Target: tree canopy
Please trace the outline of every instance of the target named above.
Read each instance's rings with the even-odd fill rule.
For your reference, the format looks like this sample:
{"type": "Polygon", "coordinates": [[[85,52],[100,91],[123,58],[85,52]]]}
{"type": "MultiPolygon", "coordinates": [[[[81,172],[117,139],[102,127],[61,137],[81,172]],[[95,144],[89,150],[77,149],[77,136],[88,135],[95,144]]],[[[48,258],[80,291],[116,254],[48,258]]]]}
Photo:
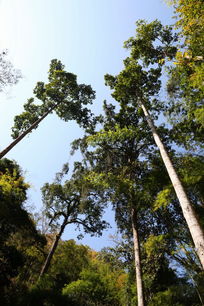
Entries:
{"type": "MultiPolygon", "coordinates": [[[[90,85],[80,84],[76,75],[66,70],[61,61],[54,58],[50,64],[47,82],[37,82],[31,98],[25,103],[23,112],[15,117],[12,132],[13,142],[0,154],[1,158],[24,137],[38,127],[41,121],[54,111],[60,119],[66,122],[73,120],[83,129],[83,134],[70,145],[74,163],[66,163],[53,179],[44,184],[41,189],[43,206],[37,218],[27,207],[28,191],[33,182],[27,183],[23,171],[16,161],[2,158],[0,164],[0,305],[53,305],[84,305],[91,306],[122,305],[155,306],[159,305],[196,306],[204,304],[204,234],[204,213],[203,106],[203,48],[204,36],[203,1],[173,0],[168,2],[174,6],[176,20],[173,25],[164,25],[158,20],[148,22],[144,20],[137,21],[135,34],[124,42],[124,46],[128,53],[122,69],[115,75],[105,74],[105,83],[110,89],[112,97],[111,102],[103,101],[103,113],[96,116],[90,106],[95,98],[95,93],[90,85]],[[68,240],[63,237],[66,227],[73,226],[78,239],[88,235],[101,237],[104,230],[109,228],[105,213],[111,209],[114,213],[116,224],[115,234],[112,238],[112,245],[97,251],[83,244],[79,244],[70,236],[68,240]],[[46,224],[46,230],[40,231],[39,221],[46,224]]],[[[6,59],[7,54],[3,52],[0,56],[0,92],[7,85],[13,85],[19,80],[20,74],[6,59]]]]}

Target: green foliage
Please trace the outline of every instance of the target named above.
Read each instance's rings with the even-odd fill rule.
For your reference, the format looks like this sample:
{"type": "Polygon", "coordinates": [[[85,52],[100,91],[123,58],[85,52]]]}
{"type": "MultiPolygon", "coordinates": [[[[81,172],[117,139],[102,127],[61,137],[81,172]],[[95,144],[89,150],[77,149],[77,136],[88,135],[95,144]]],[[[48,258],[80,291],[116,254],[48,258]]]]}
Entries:
{"type": "Polygon", "coordinates": [[[83,270],[80,275],[80,279],[67,285],[62,291],[63,295],[68,296],[71,300],[79,305],[123,305],[121,299],[121,292],[126,281],[126,275],[121,273],[121,271],[117,272],[112,272],[109,265],[94,259],[91,265],[88,269],[83,270]]]}
{"type": "Polygon", "coordinates": [[[181,33],[184,37],[186,40],[186,44],[190,46],[195,48],[195,50],[200,50],[200,48],[203,48],[203,38],[204,40],[203,33],[203,21],[204,21],[203,17],[204,9],[202,4],[203,4],[202,0],[190,0],[192,1],[184,0],[177,0],[173,3],[175,6],[175,12],[177,15],[178,20],[176,24],[177,28],[181,28],[181,33]]]}
{"type": "Polygon", "coordinates": [[[203,143],[203,114],[204,112],[203,103],[204,85],[203,87],[204,65],[203,61],[204,41],[204,17],[203,0],[194,0],[190,1],[186,0],[178,0],[173,2],[177,19],[176,26],[179,31],[180,38],[182,39],[181,49],[176,56],[176,67],[171,68],[167,89],[171,99],[171,106],[169,109],[168,114],[174,127],[175,141],[189,149],[192,149],[193,140],[197,145],[203,143]],[[176,114],[177,121],[174,120],[176,114]]]}
{"type": "Polygon", "coordinates": [[[177,35],[172,32],[172,26],[163,26],[160,21],[156,20],[150,23],[148,23],[143,20],[136,21],[136,33],[135,37],[132,37],[124,43],[124,47],[131,50],[131,57],[135,60],[141,59],[144,65],[148,66],[151,64],[155,64],[163,65],[166,59],[171,60],[175,55],[177,48],[172,44],[178,40],[177,35]]]}
{"type": "MultiPolygon", "coordinates": [[[[204,162],[203,156],[198,156],[200,155],[195,156],[191,155],[186,155],[180,158],[180,173],[182,174],[183,180],[184,181],[186,185],[195,185],[200,183],[202,184],[203,183],[204,173],[204,167],[203,160],[204,162]]],[[[202,191],[201,189],[200,187],[200,191],[202,191]]]]}
{"type": "Polygon", "coordinates": [[[155,295],[152,300],[148,305],[153,306],[153,305],[162,306],[164,305],[169,306],[175,305],[176,306],[181,306],[183,305],[179,303],[175,303],[175,299],[176,295],[175,288],[174,288],[164,291],[160,292],[155,295]]]}
{"type": "Polygon", "coordinates": [[[89,248],[85,246],[81,245],[77,245],[73,239],[68,241],[60,241],[59,245],[53,257],[52,264],[47,274],[43,275],[35,284],[30,287],[27,293],[24,298],[25,305],[36,305],[36,302],[41,303],[40,305],[74,305],[71,300],[62,296],[61,291],[65,284],[75,281],[79,278],[79,274],[85,267],[89,265],[90,257],[89,252],[89,248]]]}
{"type": "Polygon", "coordinates": [[[0,222],[1,230],[7,235],[14,231],[15,232],[20,228],[31,224],[27,212],[23,208],[23,203],[26,199],[26,190],[28,189],[29,185],[25,183],[23,178],[21,175],[21,171],[18,165],[14,162],[10,161],[7,159],[3,159],[0,163],[0,195],[1,199],[0,218],[0,222]]]}
{"type": "Polygon", "coordinates": [[[165,207],[172,202],[171,201],[170,195],[172,191],[171,188],[167,188],[163,189],[163,190],[159,192],[153,205],[155,210],[161,207],[165,207]]]}
{"type": "Polygon", "coordinates": [[[100,130],[97,134],[90,136],[87,137],[87,143],[93,146],[97,144],[103,143],[104,141],[109,142],[107,141],[113,142],[120,141],[124,141],[128,139],[133,139],[136,137],[138,130],[138,128],[133,126],[131,126],[120,128],[120,127],[117,123],[114,128],[116,130],[107,130],[109,131],[104,130],[100,130]]]}
{"type": "Polygon", "coordinates": [[[45,184],[42,190],[45,214],[46,214],[50,221],[50,225],[51,225],[55,228],[59,228],[59,222],[63,217],[65,226],[69,224],[75,224],[78,229],[81,225],[85,233],[89,233],[92,235],[101,235],[103,229],[107,227],[107,223],[101,219],[103,212],[104,206],[99,195],[96,194],[94,197],[94,189],[88,189],[86,182],[83,178],[83,169],[78,162],[79,169],[75,168],[71,179],[66,181],[62,184],[61,182],[63,178],[64,174],[61,174],[60,181],[58,180],[60,175],[58,174],[55,182],[51,184],[45,184]]]}
{"type": "Polygon", "coordinates": [[[125,48],[130,49],[130,57],[126,58],[124,62],[124,69],[116,76],[105,75],[105,82],[113,91],[112,96],[122,105],[129,103],[135,107],[138,107],[139,100],[142,99],[147,105],[151,107],[151,112],[156,111],[157,113],[163,109],[164,111],[164,105],[158,100],[156,96],[159,92],[161,88],[161,82],[160,78],[162,73],[162,67],[167,60],[171,60],[175,55],[177,50],[175,43],[177,40],[177,35],[172,32],[172,27],[164,26],[157,20],[147,24],[144,20],[139,20],[137,24],[135,37],[131,37],[125,44],[125,48]]]}
{"type": "Polygon", "coordinates": [[[19,304],[16,305],[23,306],[33,306],[37,305],[42,306],[57,306],[59,305],[64,306],[71,305],[75,306],[66,299],[56,290],[51,287],[48,289],[31,288],[28,293],[27,291],[24,295],[20,300],[19,304]]]}
{"type": "Polygon", "coordinates": [[[202,305],[192,286],[193,285],[187,284],[183,284],[185,285],[179,284],[181,285],[175,286],[176,285],[171,286],[166,290],[156,293],[148,304],[148,306],[161,306],[165,305],[170,306],[174,305],[179,306],[195,306],[202,305]]]}
{"type": "MultiPolygon", "coordinates": [[[[46,183],[42,189],[44,208],[44,213],[50,221],[49,224],[52,230],[58,231],[56,235],[44,265],[43,266],[40,273],[40,278],[46,273],[50,266],[51,261],[62,235],[67,225],[74,224],[79,230],[82,226],[83,231],[92,235],[102,235],[102,231],[108,226],[108,223],[102,219],[102,217],[104,206],[99,193],[93,188],[88,188],[86,181],[83,178],[84,170],[81,163],[76,163],[72,178],[61,183],[67,173],[67,166],[63,167],[63,171],[57,174],[55,182],[51,184],[46,183]]],[[[79,234],[78,238],[83,237],[83,234],[79,234]]]]}
{"type": "Polygon", "coordinates": [[[59,247],[54,255],[52,265],[48,273],[38,280],[36,284],[31,286],[29,290],[24,292],[24,296],[19,299],[19,305],[33,305],[37,304],[42,305],[109,305],[113,302],[113,305],[124,305],[126,302],[126,287],[127,275],[124,270],[118,267],[112,267],[110,263],[107,263],[100,258],[100,253],[91,250],[87,247],[82,245],[77,245],[73,239],[68,241],[60,241],[59,247]]]}
{"type": "MultiPolygon", "coordinates": [[[[113,77],[109,75],[105,75],[105,84],[110,86],[111,89],[115,88],[112,95],[115,100],[121,103],[122,106],[129,103],[137,107],[138,105],[138,99],[144,99],[149,101],[150,97],[157,95],[161,87],[161,83],[160,79],[161,73],[161,68],[151,68],[148,70],[143,69],[141,65],[138,62],[131,58],[127,58],[124,62],[125,66],[123,72],[122,70],[116,78],[115,76],[114,86],[112,80],[113,77]]],[[[155,98],[152,101],[154,108],[154,104],[158,106],[158,102],[155,98]]]]}
{"type": "Polygon", "coordinates": [[[65,121],[76,120],[78,124],[84,127],[88,124],[91,114],[89,110],[84,105],[90,104],[96,96],[90,85],[80,84],[77,83],[77,77],[72,73],[64,71],[64,65],[56,59],[51,61],[48,77],[49,82],[46,84],[42,82],[38,82],[33,92],[37,100],[36,105],[34,98],[30,98],[24,105],[24,112],[14,118],[14,125],[12,129],[12,137],[16,138],[25,131],[37,120],[47,112],[51,112],[53,108],[59,117],[65,121]]]}
{"type": "Polygon", "coordinates": [[[144,248],[146,252],[148,257],[152,256],[152,254],[157,253],[161,250],[165,248],[166,242],[166,235],[157,235],[159,236],[150,235],[144,244],[144,248]]]}
{"type": "Polygon", "coordinates": [[[42,249],[45,242],[42,236],[39,235],[31,218],[23,206],[24,202],[26,199],[26,192],[29,186],[29,185],[25,183],[19,166],[14,162],[7,159],[0,160],[0,171],[1,175],[0,180],[0,197],[1,201],[0,210],[0,228],[1,232],[0,247],[0,286],[2,302],[5,305],[11,305],[14,294],[19,295],[18,291],[23,291],[26,283],[30,280],[36,278],[31,274],[39,267],[40,255],[42,259],[42,249]]]}
{"type": "Polygon", "coordinates": [[[54,287],[61,290],[64,286],[66,284],[77,280],[81,271],[87,266],[89,265],[89,248],[83,245],[77,245],[74,240],[70,240],[66,241],[60,241],[59,245],[53,257],[52,264],[49,271],[48,276],[54,283],[54,287]]]}
{"type": "Polygon", "coordinates": [[[203,205],[204,201],[204,166],[203,168],[204,163],[203,156],[201,155],[197,155],[187,154],[178,158],[177,162],[179,169],[179,173],[183,181],[185,187],[188,193],[188,195],[191,200],[194,204],[194,208],[197,214],[197,218],[198,218],[202,227],[204,227],[204,209],[203,205]]]}

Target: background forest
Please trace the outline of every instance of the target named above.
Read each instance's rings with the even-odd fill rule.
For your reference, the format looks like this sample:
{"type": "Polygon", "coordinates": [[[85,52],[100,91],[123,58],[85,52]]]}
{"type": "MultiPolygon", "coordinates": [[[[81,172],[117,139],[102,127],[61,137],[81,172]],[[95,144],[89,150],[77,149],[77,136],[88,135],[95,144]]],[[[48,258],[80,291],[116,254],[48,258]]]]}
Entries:
{"type": "MultiPolygon", "coordinates": [[[[47,79],[34,84],[32,97],[27,99],[20,112],[15,114],[11,131],[12,141],[8,146],[0,148],[0,305],[89,305],[188,306],[204,305],[204,169],[203,146],[204,124],[204,7],[203,0],[172,0],[167,3],[174,11],[171,25],[164,24],[157,19],[149,21],[141,19],[136,21],[135,33],[124,42],[125,58],[116,74],[105,74],[104,79],[109,97],[101,103],[96,98],[97,92],[87,83],[81,82],[80,76],[69,70],[60,59],[52,59],[48,68],[47,79]],[[65,163],[61,161],[60,155],[56,158],[61,167],[51,182],[44,182],[41,188],[42,207],[35,209],[28,206],[32,182],[27,182],[23,166],[7,156],[26,140],[30,143],[41,125],[53,115],[66,124],[76,123],[81,132],[70,145],[70,153],[65,163]],[[109,214],[114,214],[116,228],[110,244],[103,247],[103,233],[111,228],[109,214]],[[87,236],[100,237],[102,246],[99,251],[79,241],[87,236]],[[76,235],[62,236],[68,228],[72,228],[76,235]]],[[[0,88],[1,94],[21,83],[24,76],[9,59],[9,52],[2,50],[0,54],[0,88]]],[[[27,152],[35,163],[35,152],[27,152]]],[[[40,152],[42,143],[38,142],[36,151],[40,152]]],[[[54,143],[54,137],[51,133],[49,141],[54,143]]],[[[49,149],[44,154],[49,161],[49,149]]],[[[83,45],[80,50],[83,55],[83,45]]]]}

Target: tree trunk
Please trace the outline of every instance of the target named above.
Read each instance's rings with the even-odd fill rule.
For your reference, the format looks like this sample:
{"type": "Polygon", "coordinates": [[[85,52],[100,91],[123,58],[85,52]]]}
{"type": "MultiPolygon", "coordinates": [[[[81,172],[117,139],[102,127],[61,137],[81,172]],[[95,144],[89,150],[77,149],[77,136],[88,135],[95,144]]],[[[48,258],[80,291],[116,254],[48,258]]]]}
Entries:
{"type": "Polygon", "coordinates": [[[138,302],[138,306],[143,306],[145,305],[144,300],[144,292],[142,278],[142,270],[141,265],[140,250],[139,239],[137,227],[137,216],[136,211],[133,207],[132,210],[131,214],[132,224],[133,235],[134,249],[135,267],[136,277],[137,295],[138,302]]]}
{"type": "Polygon", "coordinates": [[[56,236],[49,253],[43,266],[40,273],[39,278],[40,278],[48,271],[50,264],[51,261],[55,251],[58,245],[60,239],[62,235],[67,224],[67,222],[68,218],[65,218],[62,224],[59,232],[56,236]]]}
{"type": "Polygon", "coordinates": [[[61,103],[57,103],[46,112],[42,117],[37,120],[25,131],[18,137],[8,146],[2,151],[0,153],[0,159],[6,155],[14,146],[18,143],[28,134],[36,127],[37,127],[40,122],[50,113],[61,103]]]}
{"type": "Polygon", "coordinates": [[[142,101],[138,101],[143,111],[149,126],[153,134],[154,140],[160,151],[161,156],[165,165],[176,194],[180,203],[183,214],[186,221],[194,243],[196,252],[200,260],[201,264],[204,270],[204,234],[202,229],[200,225],[195,212],[185,192],[181,182],[172,163],[164,146],[157,132],[153,121],[150,116],[150,115],[142,101]]]}

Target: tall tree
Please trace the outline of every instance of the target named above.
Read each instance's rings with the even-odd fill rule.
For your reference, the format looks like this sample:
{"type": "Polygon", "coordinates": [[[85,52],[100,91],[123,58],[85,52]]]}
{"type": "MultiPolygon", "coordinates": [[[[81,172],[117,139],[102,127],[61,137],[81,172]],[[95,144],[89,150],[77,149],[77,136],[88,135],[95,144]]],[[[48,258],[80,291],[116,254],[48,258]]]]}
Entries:
{"type": "Polygon", "coordinates": [[[56,234],[55,238],[45,262],[40,273],[41,278],[47,271],[50,265],[52,258],[60,240],[66,226],[70,224],[75,224],[78,228],[82,227],[85,233],[89,233],[92,235],[101,235],[104,228],[107,228],[107,223],[101,219],[104,207],[100,197],[92,190],[88,190],[83,181],[82,175],[84,170],[78,162],[75,166],[75,170],[70,180],[66,180],[63,185],[61,182],[66,171],[64,173],[58,174],[57,179],[54,183],[50,184],[46,183],[42,189],[43,196],[43,200],[45,207],[45,211],[50,220],[50,225],[51,225],[58,229],[58,233],[56,234]]]}
{"type": "Polygon", "coordinates": [[[144,120],[141,120],[136,109],[132,107],[125,107],[116,112],[113,105],[108,105],[104,104],[105,115],[101,121],[103,124],[103,129],[90,136],[85,137],[81,142],[81,149],[84,155],[84,160],[90,172],[86,178],[94,185],[99,187],[103,190],[107,201],[111,201],[116,212],[116,221],[121,231],[124,231],[133,238],[134,244],[135,266],[138,300],[138,305],[144,305],[144,296],[142,280],[142,273],[140,253],[140,244],[138,230],[138,212],[145,203],[142,193],[143,188],[140,182],[144,171],[145,162],[141,162],[139,157],[143,155],[153,148],[153,143],[150,132],[146,128],[144,120]],[[84,145],[84,141],[96,147],[94,151],[93,150],[87,151],[84,145]],[[131,231],[132,235],[127,232],[131,231]]]}
{"type": "Polygon", "coordinates": [[[121,106],[125,104],[131,105],[142,110],[147,121],[148,126],[152,132],[155,142],[157,145],[179,201],[185,218],[193,239],[197,253],[204,269],[204,234],[194,210],[190,202],[164,145],[160,137],[159,136],[153,120],[149,113],[148,108],[159,115],[163,108],[161,103],[155,97],[158,93],[161,87],[161,82],[160,78],[163,64],[167,58],[171,59],[175,56],[176,48],[172,44],[177,38],[177,36],[173,35],[170,27],[164,27],[157,21],[147,24],[143,21],[137,23],[138,26],[135,38],[130,38],[125,44],[126,47],[131,50],[131,56],[124,61],[124,70],[120,72],[118,76],[105,75],[106,84],[110,86],[113,91],[112,96],[119,102],[121,106]]]}
{"type": "Polygon", "coordinates": [[[39,123],[49,114],[55,111],[58,116],[65,121],[76,120],[79,125],[85,127],[89,120],[91,115],[89,110],[84,105],[90,104],[95,97],[95,94],[90,85],[78,84],[76,75],[75,74],[64,71],[64,65],[59,61],[55,59],[51,61],[48,77],[49,83],[38,82],[34,90],[34,96],[38,99],[38,103],[34,105],[34,98],[30,98],[24,106],[24,112],[14,118],[14,126],[12,129],[12,136],[15,140],[0,153],[0,159],[4,156],[20,141],[29,133],[34,129],[38,127],[39,123]]]}

